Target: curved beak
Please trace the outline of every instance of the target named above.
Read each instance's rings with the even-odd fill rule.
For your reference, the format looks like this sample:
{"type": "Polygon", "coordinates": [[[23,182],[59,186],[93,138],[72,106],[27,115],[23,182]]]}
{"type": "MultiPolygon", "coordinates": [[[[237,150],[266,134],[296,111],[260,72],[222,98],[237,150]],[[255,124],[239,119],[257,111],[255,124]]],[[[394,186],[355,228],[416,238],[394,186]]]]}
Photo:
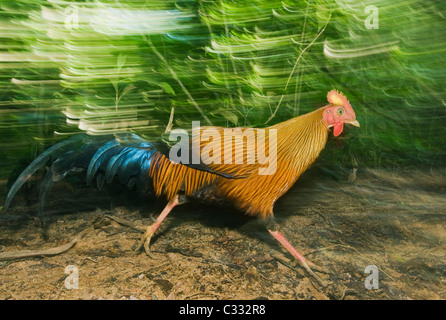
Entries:
{"type": "Polygon", "coordinates": [[[358,121],[356,120],[353,120],[346,122],[347,123],[357,127],[360,127],[360,125],[358,121]]]}

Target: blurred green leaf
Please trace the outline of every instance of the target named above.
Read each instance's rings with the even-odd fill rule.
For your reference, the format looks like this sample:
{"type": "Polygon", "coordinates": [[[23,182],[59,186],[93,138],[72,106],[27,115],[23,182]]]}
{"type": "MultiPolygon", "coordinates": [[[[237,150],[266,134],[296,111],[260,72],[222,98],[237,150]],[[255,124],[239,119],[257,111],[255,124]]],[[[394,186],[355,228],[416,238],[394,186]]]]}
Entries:
{"type": "Polygon", "coordinates": [[[226,109],[221,108],[213,111],[212,114],[217,115],[221,115],[227,120],[231,122],[232,124],[237,125],[238,121],[238,116],[232,112],[226,109]]]}
{"type": "Polygon", "coordinates": [[[120,96],[121,98],[131,91],[137,88],[134,85],[130,84],[128,85],[124,88],[120,94],[120,96]]]}
{"type": "Polygon", "coordinates": [[[159,84],[166,93],[170,94],[175,96],[175,92],[171,86],[166,82],[163,82],[159,83],[159,84]]]}
{"type": "Polygon", "coordinates": [[[120,53],[117,60],[117,64],[116,69],[118,74],[119,74],[122,68],[125,64],[127,59],[127,55],[120,53]]]}

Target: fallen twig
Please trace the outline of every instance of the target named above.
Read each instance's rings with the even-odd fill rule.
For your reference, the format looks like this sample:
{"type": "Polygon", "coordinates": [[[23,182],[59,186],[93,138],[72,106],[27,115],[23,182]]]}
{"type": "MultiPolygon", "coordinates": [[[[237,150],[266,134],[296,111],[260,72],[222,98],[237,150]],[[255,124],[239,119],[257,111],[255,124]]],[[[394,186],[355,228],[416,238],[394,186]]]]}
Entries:
{"type": "Polygon", "coordinates": [[[136,225],[131,222],[127,221],[123,219],[105,214],[104,216],[120,224],[131,228],[139,232],[145,233],[146,229],[142,227],[136,225]]]}
{"type": "Polygon", "coordinates": [[[30,258],[42,256],[50,256],[59,254],[64,252],[70,249],[77,242],[77,238],[68,243],[54,248],[40,250],[23,250],[4,252],[0,253],[0,261],[4,261],[17,259],[30,258]]]}

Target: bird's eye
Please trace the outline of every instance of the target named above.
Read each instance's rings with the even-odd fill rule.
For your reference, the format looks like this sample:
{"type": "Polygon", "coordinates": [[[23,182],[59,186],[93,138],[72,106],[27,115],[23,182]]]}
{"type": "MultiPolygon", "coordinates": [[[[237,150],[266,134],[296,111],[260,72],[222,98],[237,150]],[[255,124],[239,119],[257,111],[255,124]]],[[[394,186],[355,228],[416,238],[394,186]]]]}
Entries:
{"type": "Polygon", "coordinates": [[[344,109],[340,108],[337,110],[338,115],[341,115],[339,116],[343,115],[344,111],[344,109]]]}

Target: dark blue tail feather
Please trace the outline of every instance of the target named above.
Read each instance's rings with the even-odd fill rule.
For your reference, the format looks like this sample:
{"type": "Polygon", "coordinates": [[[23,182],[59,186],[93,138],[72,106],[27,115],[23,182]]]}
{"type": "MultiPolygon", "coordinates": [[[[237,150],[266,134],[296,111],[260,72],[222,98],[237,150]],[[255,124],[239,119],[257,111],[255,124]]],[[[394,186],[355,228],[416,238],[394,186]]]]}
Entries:
{"type": "Polygon", "coordinates": [[[90,136],[83,133],[72,137],[51,147],[36,158],[21,174],[11,188],[6,199],[3,211],[8,209],[12,200],[23,185],[37,170],[49,163],[50,167],[43,180],[40,190],[39,196],[38,217],[44,226],[44,204],[54,182],[59,181],[71,172],[87,170],[86,175],[86,182],[91,183],[94,179],[100,190],[106,182],[110,183],[117,177],[121,183],[134,187],[146,192],[150,185],[149,172],[153,155],[158,151],[153,144],[132,133],[120,133],[115,135],[101,136],[90,136]]]}
{"type": "Polygon", "coordinates": [[[113,148],[119,145],[119,141],[117,139],[113,139],[115,140],[110,141],[100,148],[99,148],[92,158],[88,166],[86,177],[87,183],[90,184],[95,176],[99,168],[99,167],[105,163],[104,159],[109,159],[110,155],[111,154],[115,154],[120,151],[113,148]]]}

